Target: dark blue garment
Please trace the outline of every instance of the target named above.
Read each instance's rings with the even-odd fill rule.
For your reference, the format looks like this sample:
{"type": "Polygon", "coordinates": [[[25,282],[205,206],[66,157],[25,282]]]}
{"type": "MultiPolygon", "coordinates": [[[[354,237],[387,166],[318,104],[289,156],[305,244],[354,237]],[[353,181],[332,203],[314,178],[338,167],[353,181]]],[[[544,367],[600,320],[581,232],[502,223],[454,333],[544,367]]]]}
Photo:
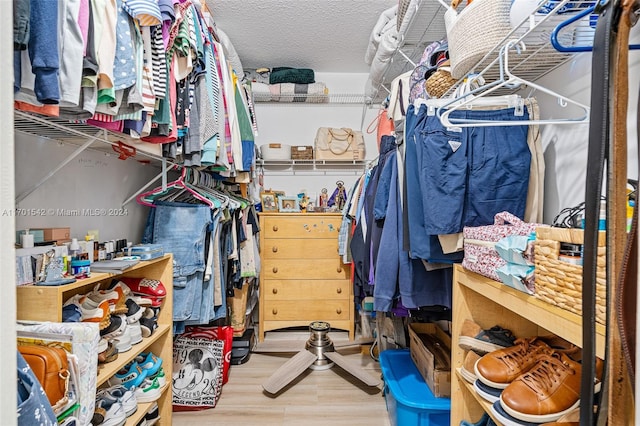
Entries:
{"type": "Polygon", "coordinates": [[[440,305],[451,307],[452,268],[447,268],[427,272],[421,260],[417,259],[411,259],[403,249],[403,241],[402,216],[396,157],[395,151],[386,159],[391,168],[391,183],[389,193],[389,200],[380,242],[379,255],[377,259],[374,292],[374,310],[388,312],[393,308],[395,300],[399,298],[404,307],[411,309],[423,306],[440,305]]]}
{"type": "Polygon", "coordinates": [[[60,92],[58,75],[60,65],[58,43],[58,1],[31,0],[30,31],[28,49],[32,70],[35,75],[34,91],[38,101],[44,104],[59,104],[60,92]]]}
{"type": "Polygon", "coordinates": [[[463,252],[444,254],[437,235],[430,235],[425,227],[422,189],[420,185],[420,179],[421,161],[417,154],[416,139],[416,133],[423,127],[427,117],[427,108],[423,104],[416,115],[414,106],[410,105],[407,112],[405,146],[405,164],[406,198],[405,209],[407,210],[410,257],[416,259],[424,259],[430,262],[449,263],[461,261],[463,257],[463,252]]]}
{"type": "MultiPolygon", "coordinates": [[[[531,155],[527,142],[528,126],[498,126],[453,128],[445,128],[437,116],[427,116],[423,127],[417,127],[415,133],[420,186],[424,211],[425,229],[428,235],[451,234],[461,232],[464,226],[479,226],[493,223],[495,214],[506,210],[523,219],[528,188],[531,155]]],[[[461,118],[481,120],[519,121],[528,119],[528,112],[516,117],[514,108],[500,110],[480,111],[453,111],[451,119],[461,118]]]]}

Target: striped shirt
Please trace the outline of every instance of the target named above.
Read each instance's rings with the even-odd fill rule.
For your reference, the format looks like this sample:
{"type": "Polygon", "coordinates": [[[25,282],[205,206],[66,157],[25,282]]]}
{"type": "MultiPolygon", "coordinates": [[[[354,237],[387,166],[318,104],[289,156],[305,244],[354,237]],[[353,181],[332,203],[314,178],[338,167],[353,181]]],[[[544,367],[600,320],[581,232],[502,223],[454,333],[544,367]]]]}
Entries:
{"type": "Polygon", "coordinates": [[[162,18],[159,6],[157,0],[123,0],[123,9],[132,17],[138,20],[140,26],[154,26],[162,23],[162,18]]]}

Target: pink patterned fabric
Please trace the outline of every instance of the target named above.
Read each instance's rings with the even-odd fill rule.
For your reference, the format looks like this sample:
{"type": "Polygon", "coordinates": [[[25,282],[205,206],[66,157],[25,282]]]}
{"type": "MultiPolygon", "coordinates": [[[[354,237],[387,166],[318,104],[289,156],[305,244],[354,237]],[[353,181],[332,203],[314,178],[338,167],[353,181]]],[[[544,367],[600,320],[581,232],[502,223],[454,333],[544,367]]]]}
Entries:
{"type": "Polygon", "coordinates": [[[495,243],[508,236],[517,235],[526,236],[534,232],[537,227],[546,225],[535,223],[528,223],[523,221],[514,215],[505,211],[495,215],[493,225],[474,227],[464,227],[463,231],[464,243],[464,258],[462,264],[464,268],[472,271],[497,281],[501,281],[495,271],[507,262],[500,257],[495,249],[495,243]]]}

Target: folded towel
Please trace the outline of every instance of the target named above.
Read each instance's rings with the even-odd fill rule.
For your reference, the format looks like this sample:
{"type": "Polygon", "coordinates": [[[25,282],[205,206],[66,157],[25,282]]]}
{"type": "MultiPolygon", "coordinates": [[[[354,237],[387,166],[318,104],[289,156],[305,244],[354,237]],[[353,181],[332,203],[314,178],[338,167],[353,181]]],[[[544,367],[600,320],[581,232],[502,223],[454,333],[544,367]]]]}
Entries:
{"type": "Polygon", "coordinates": [[[304,68],[275,67],[271,71],[269,78],[269,84],[286,83],[294,83],[307,84],[315,82],[315,75],[313,70],[304,68]]]}

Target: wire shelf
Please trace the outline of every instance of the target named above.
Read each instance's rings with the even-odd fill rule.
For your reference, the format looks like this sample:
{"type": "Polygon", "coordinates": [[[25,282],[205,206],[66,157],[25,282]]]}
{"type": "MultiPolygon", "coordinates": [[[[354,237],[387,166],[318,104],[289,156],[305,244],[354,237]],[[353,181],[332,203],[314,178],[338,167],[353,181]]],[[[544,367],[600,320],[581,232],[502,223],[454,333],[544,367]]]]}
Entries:
{"type": "Polygon", "coordinates": [[[273,95],[265,93],[254,93],[254,102],[288,105],[292,104],[299,105],[299,104],[303,105],[307,104],[311,105],[332,104],[362,104],[365,100],[364,94],[350,93],[323,94],[319,95],[297,94],[287,94],[273,95]]]}

